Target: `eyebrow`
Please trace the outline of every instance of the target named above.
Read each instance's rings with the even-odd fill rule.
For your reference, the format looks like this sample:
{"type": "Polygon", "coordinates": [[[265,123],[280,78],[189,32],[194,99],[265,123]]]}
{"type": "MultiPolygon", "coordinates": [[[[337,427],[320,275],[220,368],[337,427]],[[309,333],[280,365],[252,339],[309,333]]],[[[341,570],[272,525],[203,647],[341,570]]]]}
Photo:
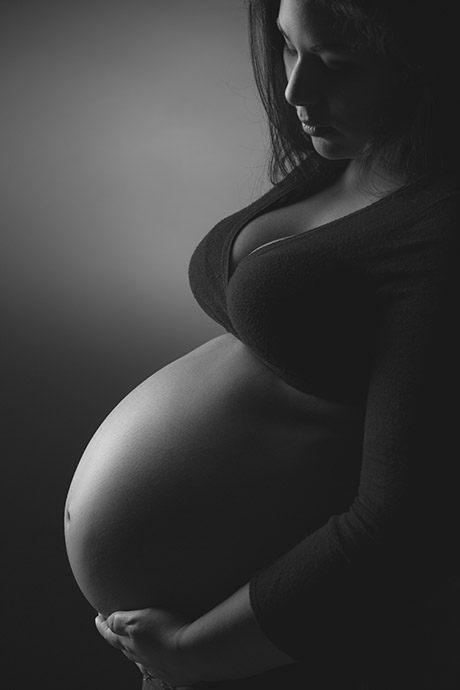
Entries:
{"type": "MultiPolygon", "coordinates": [[[[310,47],[310,51],[314,53],[318,53],[337,50],[340,51],[350,53],[355,51],[352,46],[342,43],[337,42],[333,43],[320,44],[317,44],[310,47]]],[[[285,39],[286,41],[290,42],[290,40],[286,33],[283,29],[280,23],[279,18],[276,18],[276,24],[278,29],[285,39]]]]}

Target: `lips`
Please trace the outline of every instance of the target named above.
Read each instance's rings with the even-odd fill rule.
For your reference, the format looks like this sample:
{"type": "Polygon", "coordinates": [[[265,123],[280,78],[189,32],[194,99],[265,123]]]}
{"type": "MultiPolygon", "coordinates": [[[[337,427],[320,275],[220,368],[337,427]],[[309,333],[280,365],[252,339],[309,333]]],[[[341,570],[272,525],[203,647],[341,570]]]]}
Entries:
{"type": "Polygon", "coordinates": [[[329,126],[325,126],[311,123],[304,120],[301,120],[302,127],[304,132],[308,135],[314,137],[320,137],[325,135],[329,132],[331,132],[333,128],[329,126]]]}

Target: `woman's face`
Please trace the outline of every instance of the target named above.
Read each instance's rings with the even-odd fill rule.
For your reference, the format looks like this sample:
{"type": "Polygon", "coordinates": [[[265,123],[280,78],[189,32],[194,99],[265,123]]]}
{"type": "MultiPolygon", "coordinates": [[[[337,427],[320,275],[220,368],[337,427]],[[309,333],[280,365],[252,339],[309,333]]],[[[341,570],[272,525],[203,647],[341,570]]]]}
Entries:
{"type": "Polygon", "coordinates": [[[391,84],[388,68],[384,58],[356,45],[357,35],[350,31],[342,32],[334,27],[332,17],[312,6],[307,0],[281,0],[278,21],[278,26],[284,37],[284,63],[288,82],[285,94],[287,102],[295,107],[299,118],[299,125],[311,139],[316,152],[327,159],[353,159],[358,157],[363,147],[370,139],[373,133],[375,118],[383,102],[390,94],[391,84]]]}

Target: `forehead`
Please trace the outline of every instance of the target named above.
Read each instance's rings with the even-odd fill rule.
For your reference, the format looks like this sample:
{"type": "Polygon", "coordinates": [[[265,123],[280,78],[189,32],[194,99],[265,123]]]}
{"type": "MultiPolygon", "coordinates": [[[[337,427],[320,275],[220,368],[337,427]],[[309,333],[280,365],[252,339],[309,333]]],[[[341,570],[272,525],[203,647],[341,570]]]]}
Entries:
{"type": "Polygon", "coordinates": [[[297,40],[305,40],[313,44],[334,43],[358,46],[361,42],[358,32],[344,19],[336,15],[322,3],[318,3],[313,0],[281,0],[278,15],[280,25],[285,32],[297,40]]]}

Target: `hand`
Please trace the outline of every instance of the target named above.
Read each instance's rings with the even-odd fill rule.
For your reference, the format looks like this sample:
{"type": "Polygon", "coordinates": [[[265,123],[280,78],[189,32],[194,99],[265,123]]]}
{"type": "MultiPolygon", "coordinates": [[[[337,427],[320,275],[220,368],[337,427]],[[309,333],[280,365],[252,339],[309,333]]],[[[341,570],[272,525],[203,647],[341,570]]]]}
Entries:
{"type": "Polygon", "coordinates": [[[160,679],[174,686],[180,686],[191,685],[199,680],[187,666],[184,656],[181,652],[181,636],[191,622],[179,614],[165,609],[149,608],[135,611],[118,611],[111,614],[106,618],[100,613],[95,620],[98,631],[107,642],[120,651],[129,659],[137,664],[141,670],[147,671],[152,677],[160,679]]]}

